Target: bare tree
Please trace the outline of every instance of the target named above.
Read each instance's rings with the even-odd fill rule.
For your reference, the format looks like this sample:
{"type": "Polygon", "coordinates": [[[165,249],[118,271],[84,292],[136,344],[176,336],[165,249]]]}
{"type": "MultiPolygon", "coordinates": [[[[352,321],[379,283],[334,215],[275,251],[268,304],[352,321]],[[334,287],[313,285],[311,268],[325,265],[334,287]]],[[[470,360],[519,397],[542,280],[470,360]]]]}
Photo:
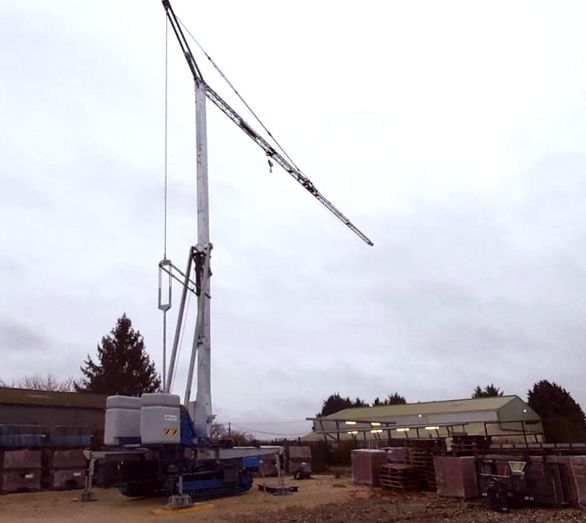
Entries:
{"type": "Polygon", "coordinates": [[[16,387],[34,390],[64,392],[74,392],[74,380],[71,376],[63,380],[59,380],[49,373],[46,377],[36,374],[31,376],[27,375],[17,383],[16,387]]]}
{"type": "Polygon", "coordinates": [[[226,429],[225,425],[216,422],[212,423],[210,438],[214,441],[230,440],[233,445],[242,446],[251,445],[255,444],[256,440],[252,435],[244,431],[232,428],[226,429]]]}

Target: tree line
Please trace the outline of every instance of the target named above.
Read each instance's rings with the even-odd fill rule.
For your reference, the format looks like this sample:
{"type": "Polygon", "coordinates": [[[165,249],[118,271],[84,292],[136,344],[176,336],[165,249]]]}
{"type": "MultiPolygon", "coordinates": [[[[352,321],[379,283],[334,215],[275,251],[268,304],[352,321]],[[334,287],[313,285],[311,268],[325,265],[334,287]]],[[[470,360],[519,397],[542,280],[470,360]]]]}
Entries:
{"type": "MultiPolygon", "coordinates": [[[[139,396],[144,393],[161,391],[161,380],[147,352],[142,335],[133,329],[131,320],[124,313],[109,334],[103,337],[98,345],[95,360],[88,354],[80,369],[83,376],[78,381],[70,377],[62,381],[49,374],[45,377],[39,375],[25,376],[20,380],[9,385],[0,380],[0,386],[18,387],[28,389],[67,392],[89,392],[97,394],[139,396]]],[[[586,441],[585,414],[581,407],[566,389],[554,382],[539,380],[527,393],[527,403],[540,417],[543,421],[546,439],[556,441],[586,441]]],[[[342,396],[337,392],[325,398],[318,416],[327,416],[348,408],[385,406],[407,404],[406,398],[397,392],[389,393],[385,399],[376,398],[370,403],[358,397],[354,399],[342,396]]],[[[491,383],[483,387],[479,385],[472,391],[471,398],[503,397],[504,392],[498,387],[491,383]]],[[[217,426],[218,435],[226,433],[225,427],[217,426]]],[[[233,435],[240,439],[242,435],[236,431],[233,435]]]]}

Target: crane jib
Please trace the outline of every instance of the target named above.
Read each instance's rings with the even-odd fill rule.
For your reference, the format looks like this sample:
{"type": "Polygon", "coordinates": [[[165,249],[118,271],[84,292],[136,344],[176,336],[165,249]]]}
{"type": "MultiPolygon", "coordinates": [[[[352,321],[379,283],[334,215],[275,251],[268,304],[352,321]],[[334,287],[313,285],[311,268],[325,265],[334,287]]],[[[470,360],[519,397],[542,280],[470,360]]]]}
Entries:
{"type": "Polygon", "coordinates": [[[279,153],[261,136],[225,101],[210,87],[205,82],[184,35],[179,22],[168,0],[162,0],[163,5],[182,50],[187,61],[197,87],[203,87],[207,97],[214,104],[264,150],[267,155],[273,159],[289,174],[297,181],[340,221],[371,247],[374,243],[363,233],[327,199],[319,192],[310,180],[279,153]]]}

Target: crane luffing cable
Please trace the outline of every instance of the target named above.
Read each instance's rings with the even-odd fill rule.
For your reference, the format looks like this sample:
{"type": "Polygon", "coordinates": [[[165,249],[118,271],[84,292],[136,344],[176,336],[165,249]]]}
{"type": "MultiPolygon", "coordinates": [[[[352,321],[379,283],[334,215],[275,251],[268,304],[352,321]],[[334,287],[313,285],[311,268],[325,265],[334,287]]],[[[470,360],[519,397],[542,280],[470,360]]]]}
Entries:
{"type": "Polygon", "coordinates": [[[287,156],[277,143],[283,154],[279,153],[274,147],[261,136],[225,101],[205,82],[191,51],[182,29],[182,25],[176,16],[168,0],[162,0],[168,18],[175,33],[193,76],[196,85],[204,87],[207,98],[225,114],[253,140],[260,147],[265,151],[266,155],[277,163],[340,221],[366,243],[372,247],[373,242],[322,194],[321,194],[307,176],[302,173],[287,156]]]}
{"type": "Polygon", "coordinates": [[[252,109],[234,86],[219,67],[201,45],[181,20],[177,16],[177,19],[182,28],[184,29],[206,57],[242,102],[265,131],[272,139],[283,154],[296,169],[300,169],[297,166],[272,134],[252,109]]]}

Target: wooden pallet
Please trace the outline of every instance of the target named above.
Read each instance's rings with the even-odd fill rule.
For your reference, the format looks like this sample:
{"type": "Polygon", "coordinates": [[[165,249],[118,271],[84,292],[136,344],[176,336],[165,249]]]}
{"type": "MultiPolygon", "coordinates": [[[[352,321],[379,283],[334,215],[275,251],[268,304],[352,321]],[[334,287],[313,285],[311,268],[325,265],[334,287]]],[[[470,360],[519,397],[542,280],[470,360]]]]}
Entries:
{"type": "Polygon", "coordinates": [[[417,469],[415,466],[406,464],[389,464],[380,466],[379,477],[379,481],[382,487],[398,490],[417,490],[420,486],[420,481],[418,475],[417,469]]]}
{"type": "Polygon", "coordinates": [[[441,446],[434,444],[428,444],[426,441],[424,444],[415,446],[408,449],[408,462],[416,468],[418,477],[421,487],[436,490],[436,483],[434,463],[434,456],[441,454],[441,446]]]}

